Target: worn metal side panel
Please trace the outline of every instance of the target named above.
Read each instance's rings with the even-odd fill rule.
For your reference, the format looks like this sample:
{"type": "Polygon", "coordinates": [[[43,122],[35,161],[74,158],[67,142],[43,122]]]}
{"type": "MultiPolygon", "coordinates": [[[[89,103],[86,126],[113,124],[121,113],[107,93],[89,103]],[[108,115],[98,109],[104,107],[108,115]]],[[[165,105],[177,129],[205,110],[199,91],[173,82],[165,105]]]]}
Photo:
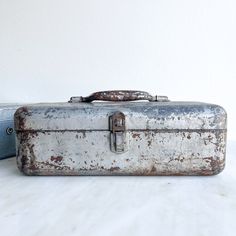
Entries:
{"type": "Polygon", "coordinates": [[[0,159],[2,159],[8,157],[15,156],[16,154],[15,134],[14,127],[14,114],[17,109],[20,105],[14,104],[0,104],[0,159]]]}
{"type": "Polygon", "coordinates": [[[129,142],[128,144],[129,150],[122,154],[116,154],[110,151],[110,135],[109,131],[98,132],[100,131],[82,132],[70,131],[60,132],[18,132],[17,136],[18,140],[18,147],[17,162],[20,170],[29,175],[211,175],[216,174],[223,170],[225,163],[226,130],[210,130],[208,131],[184,131],[180,132],[172,131],[168,132],[148,131],[129,131],[127,134],[129,142]]]}

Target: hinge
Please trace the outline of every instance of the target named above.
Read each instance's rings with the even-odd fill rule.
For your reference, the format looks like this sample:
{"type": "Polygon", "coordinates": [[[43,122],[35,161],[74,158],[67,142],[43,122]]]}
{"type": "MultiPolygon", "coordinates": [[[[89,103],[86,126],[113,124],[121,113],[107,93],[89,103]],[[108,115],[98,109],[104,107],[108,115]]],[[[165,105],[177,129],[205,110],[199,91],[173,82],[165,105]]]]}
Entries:
{"type": "Polygon", "coordinates": [[[126,133],[125,120],[125,115],[121,112],[115,112],[114,114],[109,117],[109,122],[111,134],[110,135],[110,143],[111,151],[117,153],[123,153],[127,151],[126,133]]]}

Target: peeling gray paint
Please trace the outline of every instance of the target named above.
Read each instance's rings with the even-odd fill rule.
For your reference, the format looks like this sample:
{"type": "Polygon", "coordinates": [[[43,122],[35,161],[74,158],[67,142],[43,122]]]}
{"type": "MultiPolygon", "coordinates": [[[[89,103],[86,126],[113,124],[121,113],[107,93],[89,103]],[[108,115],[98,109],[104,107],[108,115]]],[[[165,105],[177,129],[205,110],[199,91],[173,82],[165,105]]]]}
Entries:
{"type": "Polygon", "coordinates": [[[226,112],[219,106],[211,104],[192,102],[113,102],[99,103],[72,103],[50,104],[41,104],[23,107],[18,110],[15,115],[15,124],[17,132],[17,161],[19,169],[28,175],[211,175],[216,174],[223,170],[225,163],[226,137],[226,112]],[[127,149],[124,153],[115,153],[110,150],[111,134],[109,127],[109,116],[118,111],[125,115],[125,121],[127,149]]]}

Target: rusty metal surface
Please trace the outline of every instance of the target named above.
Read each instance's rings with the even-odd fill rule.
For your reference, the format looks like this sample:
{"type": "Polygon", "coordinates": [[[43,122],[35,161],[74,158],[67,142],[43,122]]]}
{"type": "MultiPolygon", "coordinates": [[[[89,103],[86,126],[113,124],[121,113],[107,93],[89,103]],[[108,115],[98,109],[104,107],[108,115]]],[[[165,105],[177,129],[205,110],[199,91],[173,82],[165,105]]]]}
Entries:
{"type": "Polygon", "coordinates": [[[42,104],[19,108],[15,115],[15,122],[17,133],[17,161],[19,169],[26,174],[31,175],[211,175],[216,174],[223,170],[225,163],[226,135],[226,112],[220,106],[202,103],[178,102],[168,102],[164,103],[146,102],[134,103],[130,102],[120,103],[110,103],[46,104],[42,104]],[[127,151],[120,154],[114,152],[110,149],[111,139],[111,132],[109,126],[109,117],[117,111],[122,112],[125,116],[125,124],[127,147],[127,151]]]}
{"type": "Polygon", "coordinates": [[[148,93],[143,91],[123,90],[112,90],[110,91],[104,91],[96,92],[87,97],[81,97],[83,96],[77,97],[72,97],[69,102],[91,102],[96,100],[107,101],[128,101],[143,100],[154,101],[163,100],[168,101],[168,98],[165,96],[153,96],[148,93]]]}

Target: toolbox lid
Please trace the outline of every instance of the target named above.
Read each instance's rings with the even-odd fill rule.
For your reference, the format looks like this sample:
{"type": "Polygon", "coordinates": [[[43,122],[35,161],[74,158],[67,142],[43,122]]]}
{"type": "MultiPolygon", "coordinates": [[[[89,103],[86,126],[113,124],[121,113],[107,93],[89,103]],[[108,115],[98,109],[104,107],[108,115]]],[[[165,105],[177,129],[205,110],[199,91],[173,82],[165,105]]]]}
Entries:
{"type": "Polygon", "coordinates": [[[109,130],[109,117],[116,112],[122,112],[125,116],[125,126],[126,130],[189,130],[199,130],[226,129],[226,113],[224,109],[218,105],[196,102],[171,102],[167,101],[163,102],[150,102],[146,101],[138,102],[113,102],[96,102],[86,103],[88,102],[39,104],[23,106],[16,111],[15,116],[15,129],[18,131],[30,130],[45,131],[71,131],[75,130],[80,131],[93,131],[91,130],[104,131],[109,130]]]}

